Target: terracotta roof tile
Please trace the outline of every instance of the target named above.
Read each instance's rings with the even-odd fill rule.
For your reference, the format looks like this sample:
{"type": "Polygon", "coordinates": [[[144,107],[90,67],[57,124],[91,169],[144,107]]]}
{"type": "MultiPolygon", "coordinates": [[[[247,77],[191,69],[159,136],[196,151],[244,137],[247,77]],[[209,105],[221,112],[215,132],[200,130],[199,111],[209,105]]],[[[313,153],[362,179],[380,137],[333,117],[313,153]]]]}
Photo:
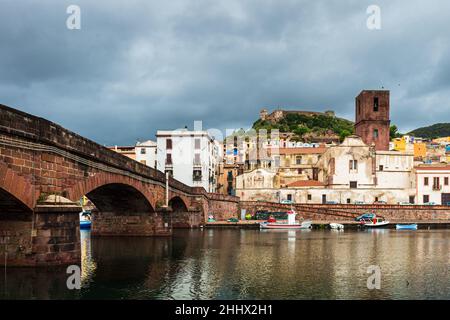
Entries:
{"type": "Polygon", "coordinates": [[[296,181],[287,185],[289,187],[307,187],[320,186],[324,186],[324,184],[322,182],[313,180],[300,180],[296,181]]]}

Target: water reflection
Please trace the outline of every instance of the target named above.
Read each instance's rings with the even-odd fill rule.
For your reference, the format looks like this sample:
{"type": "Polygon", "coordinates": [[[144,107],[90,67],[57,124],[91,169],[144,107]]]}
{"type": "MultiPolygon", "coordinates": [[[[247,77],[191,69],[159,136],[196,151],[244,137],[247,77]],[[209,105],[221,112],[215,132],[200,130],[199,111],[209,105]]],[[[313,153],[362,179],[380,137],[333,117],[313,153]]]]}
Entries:
{"type": "Polygon", "coordinates": [[[357,231],[264,230],[206,230],[178,230],[172,238],[90,238],[89,231],[81,233],[82,267],[82,291],[67,291],[65,270],[19,269],[8,269],[6,275],[0,282],[0,298],[55,299],[212,299],[450,299],[449,263],[450,259],[450,230],[420,230],[413,232],[402,232],[384,229],[357,231]],[[367,290],[367,268],[371,265],[379,265],[382,272],[382,290],[367,290]]]}

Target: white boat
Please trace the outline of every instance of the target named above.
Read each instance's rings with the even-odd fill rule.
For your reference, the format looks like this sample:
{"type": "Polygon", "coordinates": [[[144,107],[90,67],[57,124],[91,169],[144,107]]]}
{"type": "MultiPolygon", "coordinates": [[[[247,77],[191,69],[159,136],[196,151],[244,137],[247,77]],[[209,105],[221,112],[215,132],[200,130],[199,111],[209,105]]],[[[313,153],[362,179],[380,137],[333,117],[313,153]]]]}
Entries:
{"type": "Polygon", "coordinates": [[[263,229],[310,229],[311,227],[312,221],[306,220],[308,221],[304,221],[301,223],[297,223],[295,220],[295,216],[298,214],[292,209],[286,213],[288,213],[288,221],[286,222],[276,222],[268,221],[260,223],[260,228],[263,229]]]}
{"type": "Polygon", "coordinates": [[[335,223],[330,223],[329,225],[331,229],[342,230],[344,229],[344,225],[343,224],[335,223]]]}
{"type": "Polygon", "coordinates": [[[385,220],[385,219],[377,217],[376,217],[372,219],[365,219],[361,220],[361,225],[365,226],[370,228],[379,227],[385,226],[389,224],[389,221],[385,220]]]}

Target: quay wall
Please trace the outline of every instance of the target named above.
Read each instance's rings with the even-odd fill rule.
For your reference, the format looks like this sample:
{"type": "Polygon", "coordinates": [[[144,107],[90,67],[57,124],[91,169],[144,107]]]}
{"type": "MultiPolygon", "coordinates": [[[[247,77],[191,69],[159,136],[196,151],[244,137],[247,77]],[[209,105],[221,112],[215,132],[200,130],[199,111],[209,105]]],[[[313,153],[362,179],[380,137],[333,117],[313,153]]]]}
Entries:
{"type": "Polygon", "coordinates": [[[426,205],[365,205],[343,204],[295,204],[291,205],[268,202],[250,201],[240,201],[240,208],[245,210],[249,213],[253,214],[257,211],[287,211],[293,206],[298,213],[306,219],[322,221],[333,221],[352,220],[358,215],[369,212],[374,212],[378,215],[383,217],[391,221],[418,221],[450,220],[450,206],[444,206],[438,205],[434,206],[426,205]]]}

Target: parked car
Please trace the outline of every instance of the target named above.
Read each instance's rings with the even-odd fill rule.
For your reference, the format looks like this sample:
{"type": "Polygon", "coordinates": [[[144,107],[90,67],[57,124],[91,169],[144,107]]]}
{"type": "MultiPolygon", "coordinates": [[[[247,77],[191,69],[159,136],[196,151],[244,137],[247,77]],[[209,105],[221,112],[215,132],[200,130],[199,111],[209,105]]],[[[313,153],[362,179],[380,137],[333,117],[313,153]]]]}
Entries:
{"type": "Polygon", "coordinates": [[[412,203],[408,202],[398,202],[399,205],[412,205],[412,203]]]}
{"type": "Polygon", "coordinates": [[[339,204],[339,202],[335,200],[329,200],[331,201],[326,201],[326,204],[339,204]]]}
{"type": "Polygon", "coordinates": [[[283,204],[293,204],[293,201],[291,200],[283,199],[285,200],[281,200],[280,203],[283,204]]]}
{"type": "Polygon", "coordinates": [[[364,205],[367,203],[363,201],[354,201],[354,204],[357,205],[364,205]]]}
{"type": "Polygon", "coordinates": [[[382,200],[377,200],[379,201],[374,201],[373,204],[382,204],[380,205],[384,204],[387,204],[387,202],[382,200]]]}
{"type": "Polygon", "coordinates": [[[366,213],[364,214],[363,214],[355,218],[355,221],[368,220],[370,220],[376,217],[376,214],[372,213],[366,213]]]}
{"type": "Polygon", "coordinates": [[[426,202],[428,203],[424,203],[424,205],[438,205],[434,202],[426,202]]]}

